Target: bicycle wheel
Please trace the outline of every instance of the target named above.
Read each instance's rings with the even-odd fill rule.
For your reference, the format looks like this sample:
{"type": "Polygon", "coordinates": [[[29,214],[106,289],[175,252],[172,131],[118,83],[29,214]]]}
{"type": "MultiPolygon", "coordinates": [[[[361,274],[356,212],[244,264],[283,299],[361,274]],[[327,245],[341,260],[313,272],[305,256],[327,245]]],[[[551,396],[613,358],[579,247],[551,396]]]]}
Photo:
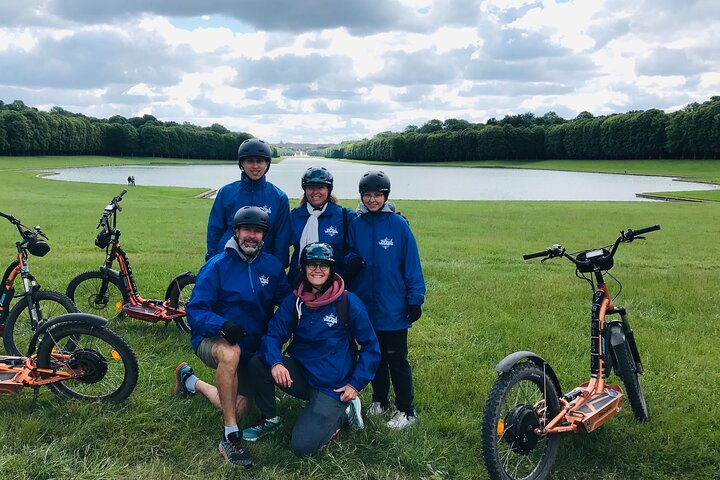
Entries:
{"type": "MultiPolygon", "coordinates": [[[[169,296],[169,303],[171,307],[176,308],[184,309],[190,298],[196,279],[196,275],[188,275],[181,278],[177,281],[174,281],[169,296]]],[[[179,317],[174,320],[177,327],[181,332],[190,333],[190,328],[186,321],[186,317],[179,317]]]]}
{"type": "Polygon", "coordinates": [[[86,401],[94,401],[98,400],[116,402],[122,402],[131,394],[137,384],[139,369],[135,354],[124,339],[109,329],[78,321],[71,321],[53,327],[43,337],[38,348],[37,361],[38,368],[52,368],[59,371],[80,370],[84,373],[76,378],[48,384],[49,388],[58,395],[86,401]]]}
{"type": "Polygon", "coordinates": [[[78,312],[77,308],[70,298],[59,292],[48,290],[41,290],[32,294],[32,304],[29,309],[27,297],[24,297],[13,306],[6,320],[3,336],[3,342],[6,352],[11,355],[26,355],[31,340],[35,332],[40,325],[50,319],[63,314],[78,312]]]}
{"type": "Polygon", "coordinates": [[[635,417],[638,422],[643,422],[647,421],[649,417],[649,413],[644,393],[638,377],[636,365],[629,347],[627,340],[619,345],[613,347],[614,352],[617,363],[615,370],[625,386],[625,392],[628,398],[635,417]]]}
{"type": "Polygon", "coordinates": [[[535,363],[524,362],[515,365],[508,371],[498,377],[487,399],[482,422],[482,441],[483,459],[491,479],[543,479],[548,476],[556,458],[559,444],[559,436],[542,437],[535,434],[534,429],[557,414],[559,410],[558,394],[552,382],[535,363]]]}
{"type": "Polygon", "coordinates": [[[123,319],[122,305],[128,302],[127,293],[120,279],[106,276],[101,272],[96,270],[81,273],[71,280],[66,290],[66,295],[75,302],[81,312],[98,315],[109,320],[123,319]]]}

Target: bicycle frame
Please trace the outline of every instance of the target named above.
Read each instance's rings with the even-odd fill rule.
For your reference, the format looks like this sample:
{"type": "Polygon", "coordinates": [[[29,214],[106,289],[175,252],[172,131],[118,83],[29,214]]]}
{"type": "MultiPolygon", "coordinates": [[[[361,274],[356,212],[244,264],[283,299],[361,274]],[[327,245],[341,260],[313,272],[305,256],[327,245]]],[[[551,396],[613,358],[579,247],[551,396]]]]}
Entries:
{"type": "MultiPolygon", "coordinates": [[[[0,356],[0,394],[8,394],[17,393],[27,386],[35,389],[48,384],[75,378],[82,377],[85,372],[81,369],[69,369],[64,371],[56,369],[41,369],[36,366],[36,355],[29,357],[5,356],[0,356]]],[[[71,356],[62,354],[53,354],[53,358],[60,360],[68,360],[71,356]]]]}
{"type": "MultiPolygon", "coordinates": [[[[16,242],[17,252],[17,258],[7,267],[2,279],[2,290],[0,293],[0,325],[4,323],[9,311],[10,303],[15,296],[14,283],[19,274],[21,277],[25,295],[28,301],[28,305],[32,305],[31,298],[33,292],[39,290],[40,286],[37,282],[34,276],[30,273],[28,263],[28,254],[25,248],[26,240],[20,242],[16,242]]],[[[33,322],[37,322],[36,313],[35,309],[30,309],[33,322]]]]}
{"type": "Polygon", "coordinates": [[[536,432],[541,435],[551,435],[568,432],[575,433],[581,425],[588,432],[595,430],[619,412],[622,407],[621,400],[624,394],[620,386],[615,384],[609,385],[604,382],[611,370],[610,355],[605,336],[606,314],[620,313],[623,324],[627,324],[625,308],[614,306],[607,287],[600,271],[595,271],[597,287],[593,294],[592,305],[590,355],[591,361],[590,380],[563,396],[559,398],[561,410],[555,417],[549,420],[545,426],[536,432]]]}

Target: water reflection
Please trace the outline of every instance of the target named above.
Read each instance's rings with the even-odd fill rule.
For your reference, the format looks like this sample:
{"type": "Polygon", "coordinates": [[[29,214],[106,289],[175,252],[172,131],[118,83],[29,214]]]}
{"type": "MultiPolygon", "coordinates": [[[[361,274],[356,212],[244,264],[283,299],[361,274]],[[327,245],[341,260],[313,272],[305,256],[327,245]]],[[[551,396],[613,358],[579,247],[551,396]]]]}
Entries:
{"type": "MultiPolygon", "coordinates": [[[[333,173],[335,181],[334,193],[339,198],[349,199],[358,197],[357,185],[362,174],[371,169],[381,169],[388,174],[392,182],[391,197],[395,199],[435,200],[586,200],[609,201],[639,201],[637,193],[669,191],[702,190],[718,189],[720,186],[678,181],[665,177],[493,168],[468,168],[413,166],[377,166],[318,158],[292,157],[271,166],[267,178],[286,192],[291,199],[301,197],[300,177],[309,166],[324,166],[333,173]]],[[[59,169],[50,178],[58,180],[126,185],[128,175],[135,175],[137,185],[194,187],[216,189],[238,178],[240,173],[237,164],[229,163],[221,165],[146,165],[110,166],[59,169]]]]}

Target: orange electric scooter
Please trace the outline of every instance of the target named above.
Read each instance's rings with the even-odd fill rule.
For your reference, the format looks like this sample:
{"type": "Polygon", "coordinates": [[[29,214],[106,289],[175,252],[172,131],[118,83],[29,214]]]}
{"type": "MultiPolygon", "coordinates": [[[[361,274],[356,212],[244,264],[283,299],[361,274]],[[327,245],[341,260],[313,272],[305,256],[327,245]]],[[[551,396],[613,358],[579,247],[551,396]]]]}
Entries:
{"type": "Polygon", "coordinates": [[[537,354],[527,351],[514,352],[495,366],[500,375],[495,382],[486,402],[482,424],[482,441],[483,459],[491,479],[544,479],[549,475],[557,454],[560,434],[595,430],[616,415],[622,407],[622,399],[626,393],[637,422],[648,420],[648,408],[638,376],[644,372],[625,308],[614,305],[603,276],[612,268],[614,256],[620,244],[643,238],[643,234],[659,230],[659,224],[645,228],[623,231],[612,246],[582,251],[571,254],[558,244],[541,252],[523,255],[524,260],[543,257],[543,261],[558,257],[568,258],[576,267],[576,275],[589,283],[593,291],[591,318],[590,352],[591,368],[590,380],[563,395],[558,378],[548,363],[537,354]],[[605,384],[613,369],[625,386],[625,393],[617,384],[605,384]],[[606,318],[615,314],[620,317],[606,318]]]}

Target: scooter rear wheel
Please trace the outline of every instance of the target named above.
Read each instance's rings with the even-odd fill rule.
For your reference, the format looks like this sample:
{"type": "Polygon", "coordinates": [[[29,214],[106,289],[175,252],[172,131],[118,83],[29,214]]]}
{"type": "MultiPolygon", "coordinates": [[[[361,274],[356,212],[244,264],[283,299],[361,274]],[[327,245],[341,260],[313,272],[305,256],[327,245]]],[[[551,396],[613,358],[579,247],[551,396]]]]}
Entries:
{"type": "Polygon", "coordinates": [[[559,410],[558,395],[550,378],[533,362],[522,362],[515,365],[508,371],[498,377],[487,399],[482,422],[482,443],[483,457],[490,479],[496,480],[543,479],[549,475],[557,454],[559,443],[559,436],[538,436],[533,431],[546,419],[551,419],[559,410]]]}
{"type": "MultiPolygon", "coordinates": [[[[187,275],[173,282],[169,297],[169,303],[171,307],[184,310],[187,303],[189,302],[196,279],[196,275],[187,275]]],[[[186,317],[179,317],[174,319],[176,326],[181,332],[188,333],[190,332],[190,328],[186,321],[186,317]]]]}

